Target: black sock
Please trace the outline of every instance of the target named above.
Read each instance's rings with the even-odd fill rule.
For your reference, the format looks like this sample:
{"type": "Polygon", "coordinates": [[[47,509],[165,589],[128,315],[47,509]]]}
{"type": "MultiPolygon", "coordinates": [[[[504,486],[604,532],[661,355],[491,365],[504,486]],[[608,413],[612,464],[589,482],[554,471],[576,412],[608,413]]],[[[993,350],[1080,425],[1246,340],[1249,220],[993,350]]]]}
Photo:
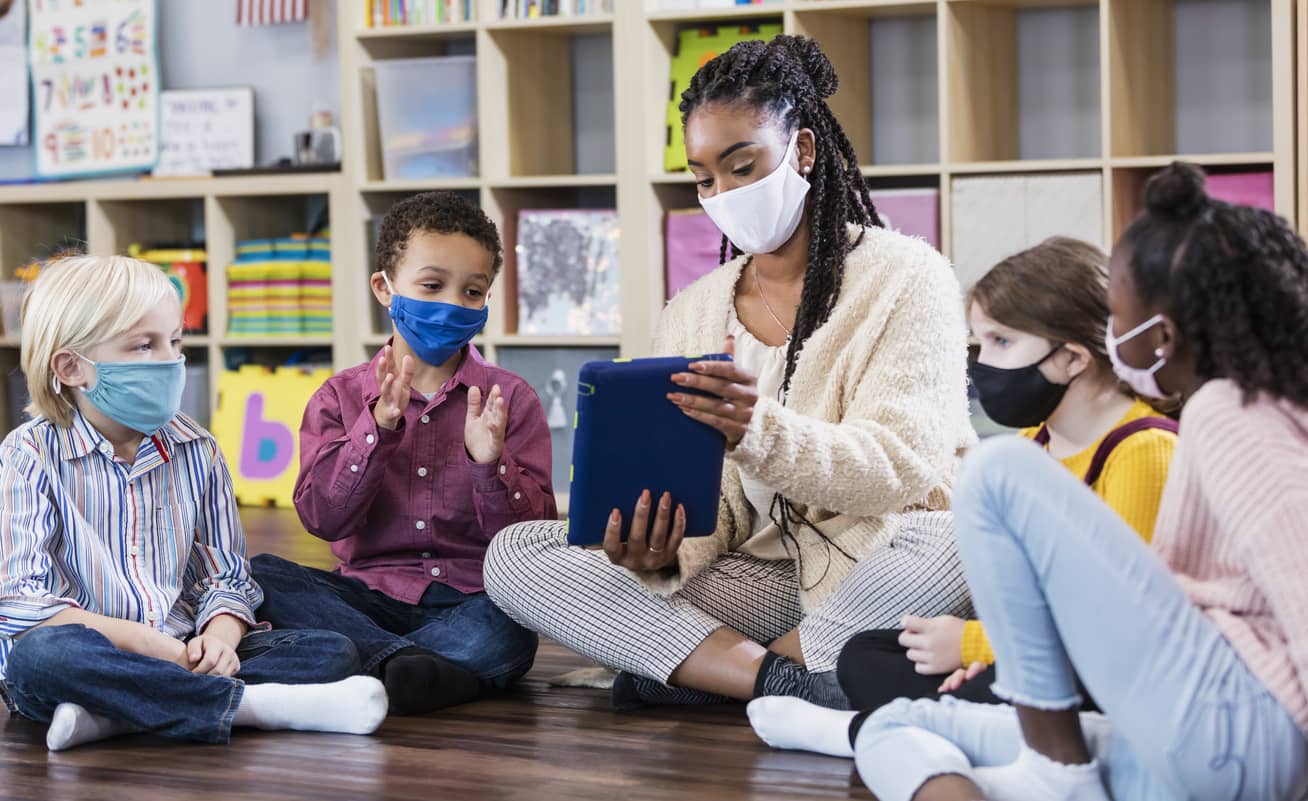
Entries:
{"type": "Polygon", "coordinates": [[[454,664],[434,652],[411,645],[396,652],[382,662],[380,666],[381,676],[389,698],[391,713],[399,715],[423,714],[476,700],[480,694],[480,681],[477,675],[454,664]]]}
{"type": "Polygon", "coordinates": [[[669,686],[655,680],[622,671],[617,674],[612,688],[611,697],[612,706],[619,711],[628,711],[641,708],[648,705],[697,705],[731,703],[734,699],[697,690],[669,686]]]}
{"type": "Polygon", "coordinates": [[[844,710],[851,708],[848,699],[840,688],[835,671],[815,673],[779,654],[768,652],[761,664],[754,688],[754,697],[779,696],[795,697],[825,707],[844,710]]]}

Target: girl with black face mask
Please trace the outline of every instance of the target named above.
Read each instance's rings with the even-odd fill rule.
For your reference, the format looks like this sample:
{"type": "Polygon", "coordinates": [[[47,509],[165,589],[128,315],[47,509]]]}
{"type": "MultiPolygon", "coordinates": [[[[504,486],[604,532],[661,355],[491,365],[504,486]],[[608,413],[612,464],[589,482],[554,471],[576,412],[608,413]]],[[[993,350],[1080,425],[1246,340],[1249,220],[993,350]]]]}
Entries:
{"type": "MultiPolygon", "coordinates": [[[[1147,542],[1151,537],[1176,439],[1176,424],[1133,395],[1117,378],[1104,344],[1107,307],[1107,256],[1092,244],[1057,236],[1000,262],[967,293],[966,305],[969,324],[980,346],[968,369],[988,417],[1042,444],[1065,468],[1082,479],[1147,542]]],[[[870,630],[854,637],[844,648],[838,662],[838,680],[854,708],[872,711],[897,698],[935,698],[945,694],[983,703],[1002,703],[991,692],[994,657],[980,621],[951,616],[925,617],[905,616],[902,629],[870,630]]],[[[749,710],[756,729],[769,742],[779,738],[791,747],[849,756],[851,740],[843,723],[819,734],[822,723],[811,716],[798,728],[792,716],[758,707],[749,710]]]]}

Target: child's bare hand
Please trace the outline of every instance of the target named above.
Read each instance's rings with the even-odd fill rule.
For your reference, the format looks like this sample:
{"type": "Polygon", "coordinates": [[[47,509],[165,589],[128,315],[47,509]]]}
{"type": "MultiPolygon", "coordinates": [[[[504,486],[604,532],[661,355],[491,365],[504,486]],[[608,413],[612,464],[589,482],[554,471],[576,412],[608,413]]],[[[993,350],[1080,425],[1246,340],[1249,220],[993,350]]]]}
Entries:
{"type": "Polygon", "coordinates": [[[916,672],[923,675],[946,674],[963,667],[961,655],[961,647],[965,621],[954,616],[941,616],[926,618],[908,615],[901,621],[904,629],[899,638],[899,644],[908,649],[907,658],[916,664],[916,672]]]}
{"type": "Polygon", "coordinates": [[[481,464],[491,463],[499,459],[502,454],[507,424],[507,403],[498,384],[493,385],[483,409],[481,389],[477,387],[470,388],[468,392],[467,414],[465,428],[465,444],[467,451],[474,462],[481,464]]]}
{"type": "Polygon", "coordinates": [[[967,682],[984,672],[988,666],[981,662],[974,662],[966,668],[960,668],[947,677],[936,692],[943,694],[951,694],[956,692],[967,682]]]}
{"type": "Polygon", "coordinates": [[[374,408],[374,417],[378,426],[390,430],[396,430],[409,403],[415,366],[410,356],[404,356],[398,372],[395,368],[395,356],[393,348],[389,345],[384,347],[376,368],[376,379],[380,388],[380,396],[374,408]]]}
{"type": "Polygon", "coordinates": [[[240,661],[235,651],[230,645],[213,635],[201,634],[191,639],[186,646],[187,656],[193,666],[190,671],[197,674],[227,677],[234,676],[240,669],[240,661]]]}

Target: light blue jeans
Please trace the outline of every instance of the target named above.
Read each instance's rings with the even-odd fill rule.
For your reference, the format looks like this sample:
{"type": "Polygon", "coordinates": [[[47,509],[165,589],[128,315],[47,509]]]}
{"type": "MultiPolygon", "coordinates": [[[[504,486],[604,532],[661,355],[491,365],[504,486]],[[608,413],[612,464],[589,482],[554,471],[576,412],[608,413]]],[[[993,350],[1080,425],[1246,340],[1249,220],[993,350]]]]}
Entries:
{"type": "MultiPolygon", "coordinates": [[[[987,441],[966,461],[954,499],[959,548],[974,601],[996,654],[996,694],[1013,702],[1050,711],[1078,706],[1077,676],[1105,714],[1082,716],[1089,743],[1104,768],[1106,784],[1115,800],[1194,799],[1201,801],[1298,801],[1308,796],[1308,742],[1286,710],[1263,686],[1205,614],[1192,604],[1172,574],[1115,512],[1038,447],[1017,437],[987,441]]],[[[1014,709],[947,701],[898,701],[873,714],[859,734],[860,772],[880,801],[906,801],[931,776],[1012,762],[1022,741],[1014,709]]]]}

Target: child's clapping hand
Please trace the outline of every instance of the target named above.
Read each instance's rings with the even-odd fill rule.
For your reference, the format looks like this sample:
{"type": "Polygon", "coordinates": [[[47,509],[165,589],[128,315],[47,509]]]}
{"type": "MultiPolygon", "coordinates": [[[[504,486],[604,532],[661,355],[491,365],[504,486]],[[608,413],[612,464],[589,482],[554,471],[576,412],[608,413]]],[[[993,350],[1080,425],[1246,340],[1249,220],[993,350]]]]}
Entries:
{"type": "Polygon", "coordinates": [[[498,384],[491,389],[483,409],[481,389],[477,387],[470,388],[468,392],[467,414],[465,428],[465,445],[468,453],[474,462],[481,464],[487,464],[498,460],[503,450],[507,420],[507,403],[498,384]]]}
{"type": "Polygon", "coordinates": [[[394,349],[388,345],[383,348],[383,354],[377,363],[376,377],[380,390],[380,395],[374,407],[374,417],[378,426],[390,430],[396,429],[409,403],[415,367],[411,356],[404,356],[398,371],[396,370],[394,349]]]}

